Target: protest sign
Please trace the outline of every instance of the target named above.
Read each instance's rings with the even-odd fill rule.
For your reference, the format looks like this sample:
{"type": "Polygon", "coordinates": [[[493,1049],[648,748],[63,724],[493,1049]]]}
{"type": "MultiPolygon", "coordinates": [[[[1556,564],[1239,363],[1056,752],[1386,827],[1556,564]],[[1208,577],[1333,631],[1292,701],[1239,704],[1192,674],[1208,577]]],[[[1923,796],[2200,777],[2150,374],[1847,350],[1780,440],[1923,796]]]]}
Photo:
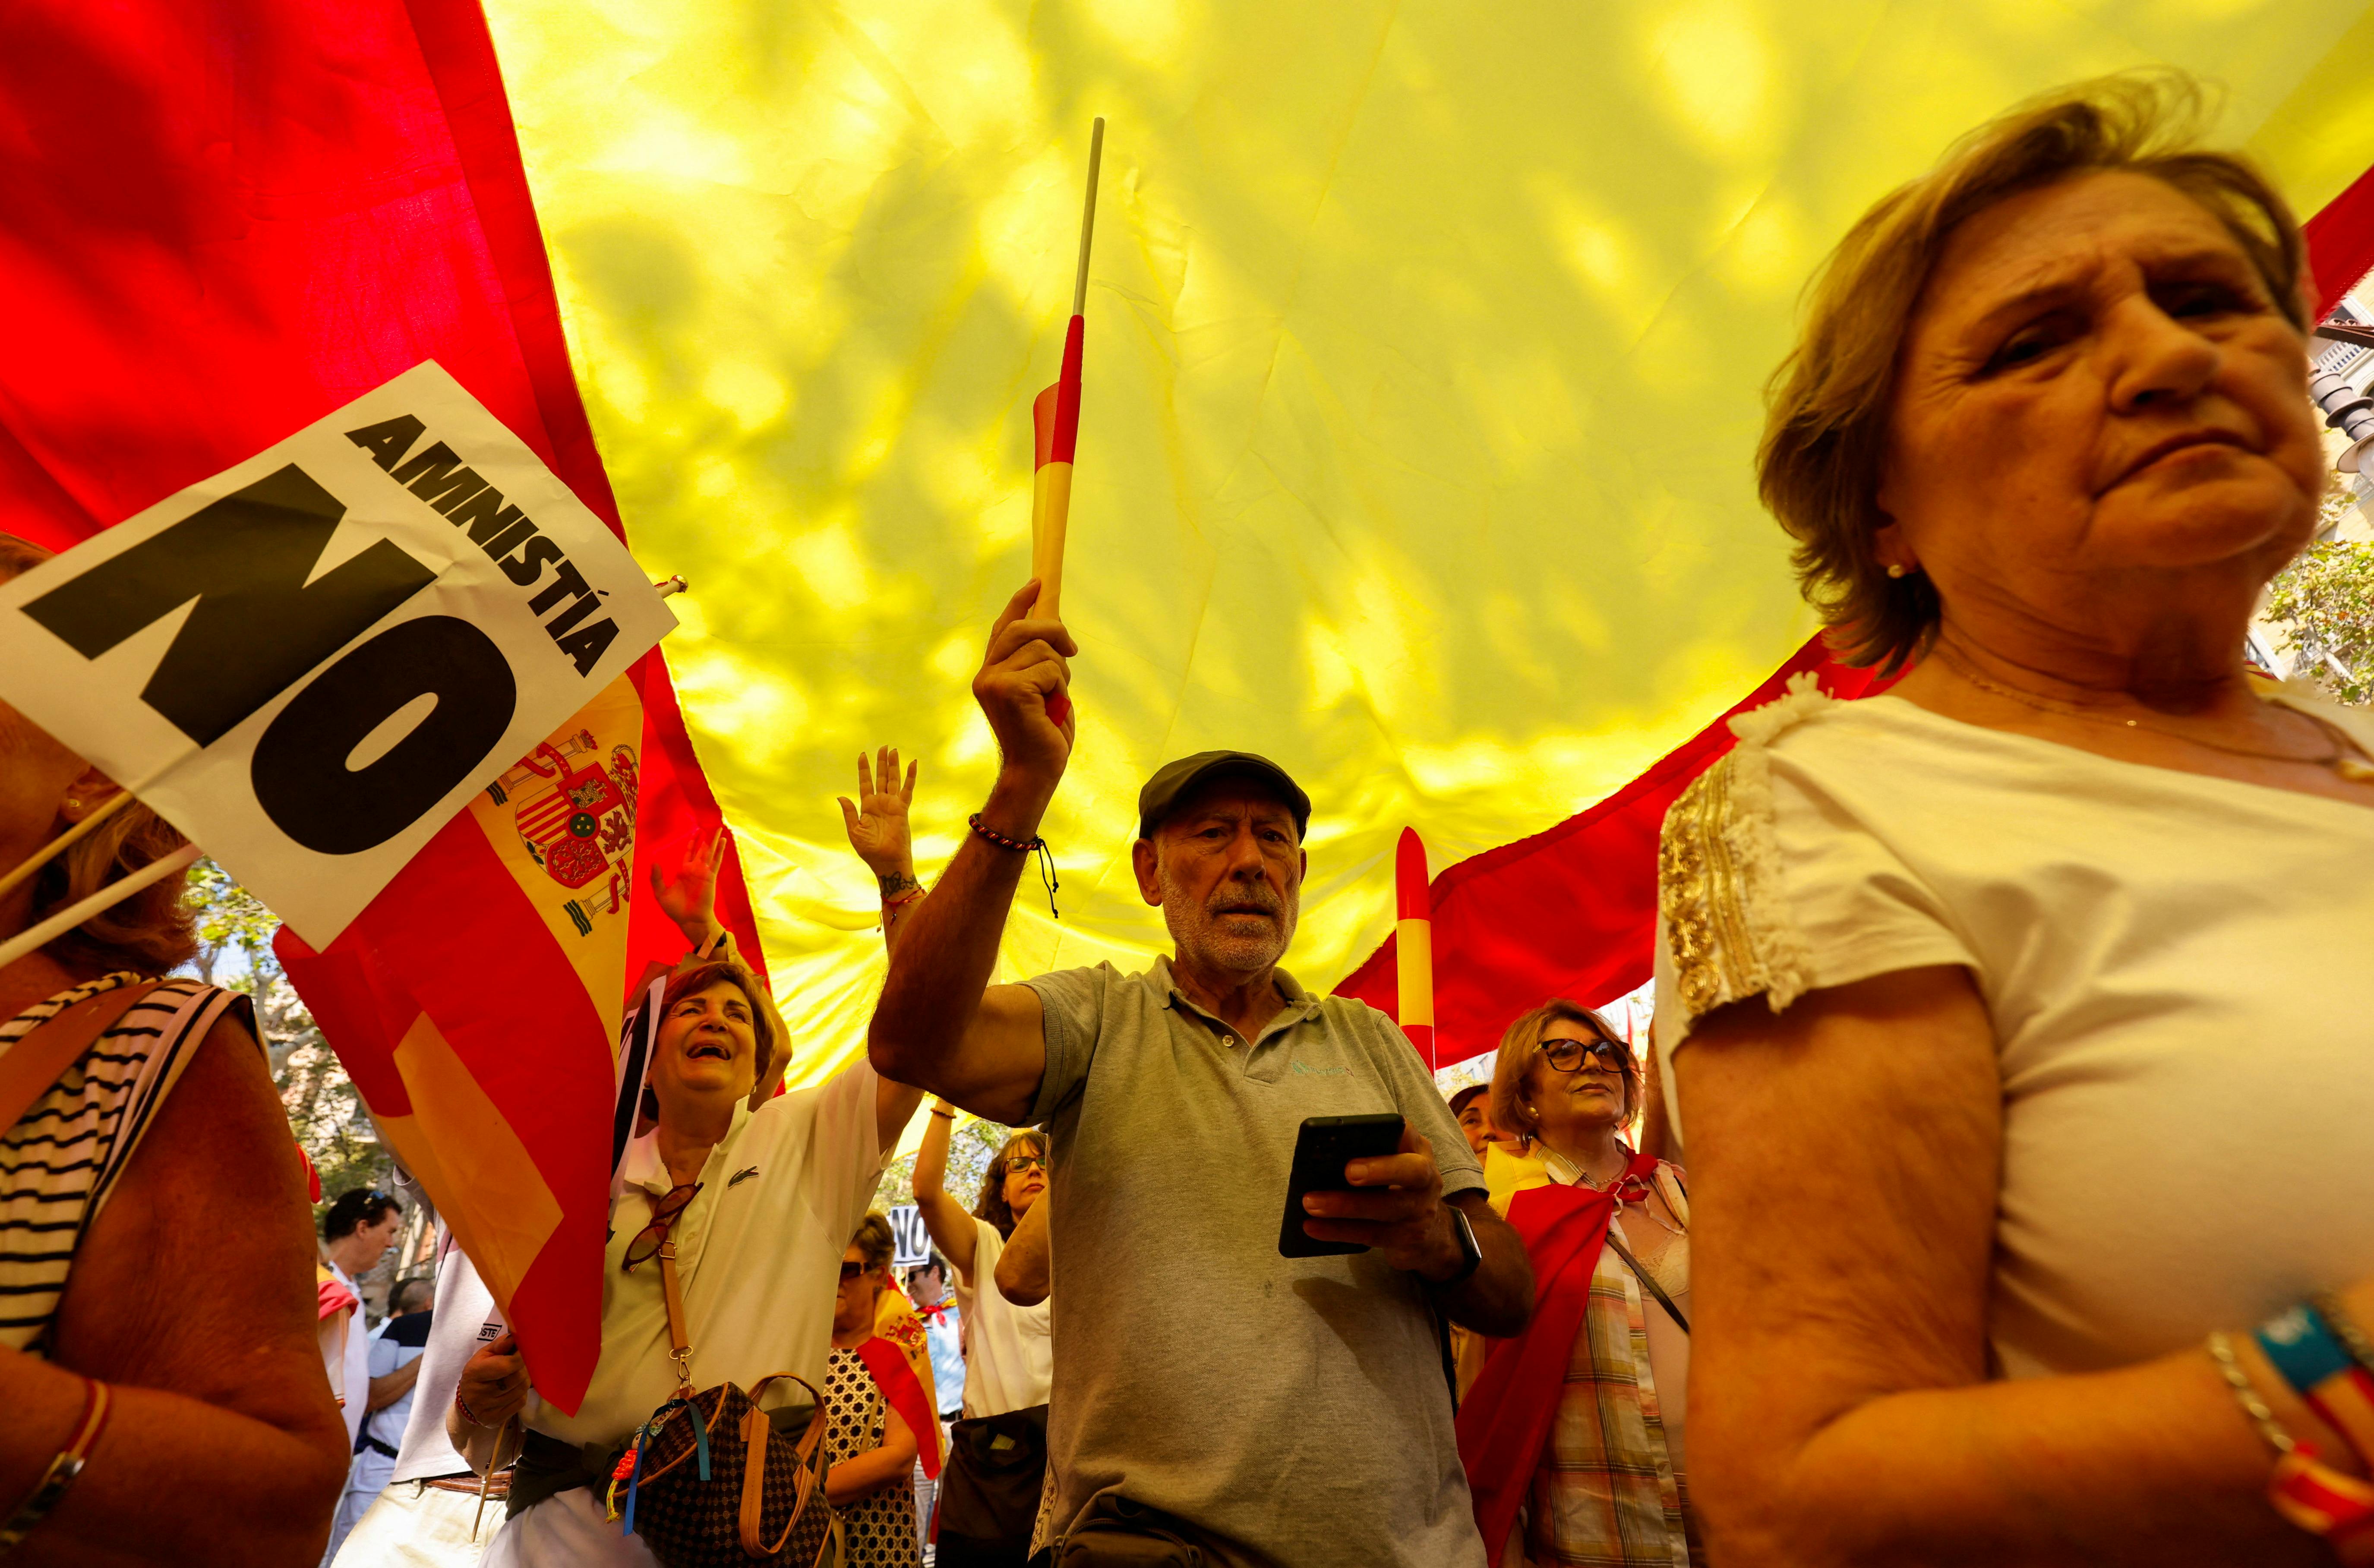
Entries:
{"type": "Polygon", "coordinates": [[[675,619],[623,544],[529,449],[434,362],[425,362],[266,450],[155,505],[0,587],[0,696],[130,789],[211,853],[316,949],[327,945],[475,792],[528,755],[671,629],[675,619]]]}
{"type": "Polygon", "coordinates": [[[894,1266],[901,1268],[919,1266],[928,1261],[931,1256],[931,1240],[918,1206],[911,1205],[889,1208],[887,1214],[894,1239],[894,1266]]]}

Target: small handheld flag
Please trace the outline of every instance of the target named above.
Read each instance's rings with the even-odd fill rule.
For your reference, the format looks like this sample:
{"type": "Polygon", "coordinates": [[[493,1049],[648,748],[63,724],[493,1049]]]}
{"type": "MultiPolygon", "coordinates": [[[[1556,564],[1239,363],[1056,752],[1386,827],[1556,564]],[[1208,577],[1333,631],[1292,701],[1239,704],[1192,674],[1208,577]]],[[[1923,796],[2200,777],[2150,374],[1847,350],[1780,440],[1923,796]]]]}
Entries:
{"type": "Polygon", "coordinates": [[[1399,838],[1395,860],[1397,914],[1396,935],[1398,1015],[1400,1026],[1432,1071],[1440,1069],[1435,1040],[1433,968],[1430,932],[1431,898],[1425,848],[1414,829],[1404,827],[1399,838]]]}
{"type": "MultiPolygon", "coordinates": [[[[1041,586],[1033,615],[1059,619],[1064,558],[1081,399],[1085,302],[1105,121],[1094,119],[1072,315],[1068,324],[1058,381],[1040,393],[1033,405],[1035,449],[1032,527],[1034,575],[1041,586]]],[[[1062,712],[1051,703],[1051,716],[1060,724],[1068,715],[1068,698],[1060,698],[1062,712]]]]}

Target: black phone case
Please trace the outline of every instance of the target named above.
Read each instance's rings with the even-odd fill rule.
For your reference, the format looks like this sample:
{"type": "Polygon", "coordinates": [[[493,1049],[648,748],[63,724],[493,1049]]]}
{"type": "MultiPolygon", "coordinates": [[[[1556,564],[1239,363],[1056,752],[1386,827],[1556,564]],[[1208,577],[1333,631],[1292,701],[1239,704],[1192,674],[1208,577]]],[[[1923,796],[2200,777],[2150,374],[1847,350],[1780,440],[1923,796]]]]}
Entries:
{"type": "Polygon", "coordinates": [[[1354,1159],[1387,1156],[1397,1153],[1404,1129],[1404,1117],[1394,1113],[1306,1117],[1298,1136],[1278,1245],[1279,1255],[1291,1258],[1349,1255],[1370,1250],[1360,1244],[1322,1241],[1308,1237],[1301,1225],[1310,1217],[1301,1207],[1305,1195],[1315,1190],[1347,1190],[1344,1167],[1354,1159]]]}

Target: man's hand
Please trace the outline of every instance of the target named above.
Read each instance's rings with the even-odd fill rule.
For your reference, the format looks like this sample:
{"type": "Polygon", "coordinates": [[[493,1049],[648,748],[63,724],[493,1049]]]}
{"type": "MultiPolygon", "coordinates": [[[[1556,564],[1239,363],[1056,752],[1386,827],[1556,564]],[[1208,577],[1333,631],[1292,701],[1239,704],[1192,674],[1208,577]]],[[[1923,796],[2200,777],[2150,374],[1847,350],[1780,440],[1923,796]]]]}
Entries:
{"type": "Polygon", "coordinates": [[[974,679],[972,690],[999,743],[1004,765],[984,821],[1003,834],[1026,838],[1036,835],[1038,821],[1064,771],[1075,736],[1075,719],[1068,707],[1069,658],[1078,649],[1060,620],[1027,618],[1039,595],[1035,579],[1016,593],[993,626],[982,665],[974,679]],[[1051,707],[1063,715],[1062,723],[1051,716],[1051,707]]]}
{"type": "Polygon", "coordinates": [[[529,1381],[512,1334],[507,1333],[477,1352],[466,1364],[459,1381],[458,1398],[475,1423],[485,1428],[499,1428],[523,1410],[529,1391],[529,1381]]]}
{"type": "Polygon", "coordinates": [[[1306,1195],[1305,1209],[1314,1217],[1304,1225],[1312,1239],[1364,1244],[1376,1249],[1389,1264],[1433,1281],[1446,1281],[1460,1270],[1463,1258],[1443,1200],[1441,1178],[1428,1139],[1405,1126],[1396,1155],[1351,1161],[1346,1167],[1346,1180],[1356,1188],[1383,1190],[1319,1191],[1306,1195]]]}
{"type": "Polygon", "coordinates": [[[706,944],[717,929],[714,912],[716,886],[726,844],[722,824],[699,830],[687,844],[683,856],[672,871],[654,862],[650,879],[657,903],[697,950],[706,944]]]}
{"type": "Polygon", "coordinates": [[[917,765],[910,762],[901,783],[899,749],[884,745],[871,763],[862,752],[858,758],[858,799],[853,802],[849,797],[838,797],[849,840],[853,850],[884,884],[886,896],[902,889],[888,885],[894,878],[913,884],[909,810],[916,783],[917,765]]]}

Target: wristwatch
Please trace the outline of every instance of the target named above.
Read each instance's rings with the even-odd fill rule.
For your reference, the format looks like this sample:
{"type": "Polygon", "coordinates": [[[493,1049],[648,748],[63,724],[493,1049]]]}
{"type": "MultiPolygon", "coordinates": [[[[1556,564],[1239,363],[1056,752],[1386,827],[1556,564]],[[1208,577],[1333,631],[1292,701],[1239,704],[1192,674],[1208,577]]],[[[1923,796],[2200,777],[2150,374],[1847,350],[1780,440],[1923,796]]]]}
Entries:
{"type": "Polygon", "coordinates": [[[1482,1252],[1467,1216],[1458,1206],[1445,1204],[1452,1223],[1452,1229],[1462,1253],[1462,1265],[1452,1276],[1439,1281],[1432,1281],[1434,1288],[1443,1290],[1454,1288],[1463,1283],[1475,1274],[1482,1262],[1482,1252]]]}

